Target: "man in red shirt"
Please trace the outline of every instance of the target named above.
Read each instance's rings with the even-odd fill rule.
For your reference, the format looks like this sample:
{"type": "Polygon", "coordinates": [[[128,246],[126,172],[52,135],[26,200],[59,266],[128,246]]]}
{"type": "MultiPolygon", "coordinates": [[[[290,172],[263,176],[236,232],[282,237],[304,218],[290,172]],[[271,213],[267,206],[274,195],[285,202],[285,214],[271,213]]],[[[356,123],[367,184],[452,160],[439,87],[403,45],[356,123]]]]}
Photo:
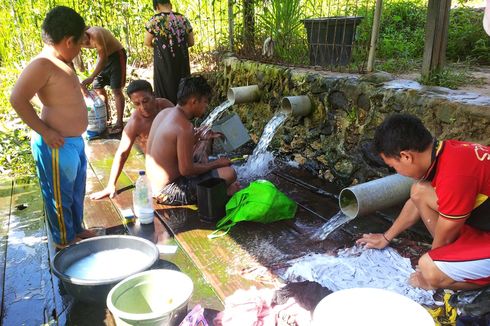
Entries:
{"type": "Polygon", "coordinates": [[[365,234],[357,242],[369,248],[385,248],[393,238],[422,219],[433,238],[432,249],[420,258],[417,271],[410,277],[410,283],[414,286],[429,289],[439,288],[460,289],[473,289],[490,284],[490,198],[490,147],[472,143],[453,140],[440,141],[435,140],[419,119],[413,116],[402,114],[389,116],[378,128],[375,134],[375,148],[385,163],[395,169],[399,174],[420,180],[412,186],[410,197],[392,226],[383,234],[365,234]]]}

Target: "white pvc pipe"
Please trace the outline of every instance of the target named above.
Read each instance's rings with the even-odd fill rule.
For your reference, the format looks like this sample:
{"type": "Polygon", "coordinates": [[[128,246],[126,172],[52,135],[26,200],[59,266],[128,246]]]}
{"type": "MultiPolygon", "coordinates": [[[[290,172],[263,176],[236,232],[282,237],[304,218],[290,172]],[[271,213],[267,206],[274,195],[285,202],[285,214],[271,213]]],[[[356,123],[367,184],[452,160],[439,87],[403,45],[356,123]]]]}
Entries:
{"type": "Polygon", "coordinates": [[[367,214],[402,203],[408,199],[410,195],[410,190],[412,185],[416,180],[396,174],[346,188],[340,192],[339,199],[339,205],[342,212],[349,217],[353,218],[367,214]]]}
{"type": "Polygon", "coordinates": [[[260,96],[258,85],[251,85],[249,86],[233,87],[228,90],[227,95],[228,100],[233,104],[237,104],[254,102],[259,100],[260,96]]]}
{"type": "Polygon", "coordinates": [[[300,117],[308,115],[311,111],[311,102],[308,96],[302,95],[304,96],[290,96],[282,98],[281,102],[281,106],[282,110],[287,112],[296,117],[300,117]]]}

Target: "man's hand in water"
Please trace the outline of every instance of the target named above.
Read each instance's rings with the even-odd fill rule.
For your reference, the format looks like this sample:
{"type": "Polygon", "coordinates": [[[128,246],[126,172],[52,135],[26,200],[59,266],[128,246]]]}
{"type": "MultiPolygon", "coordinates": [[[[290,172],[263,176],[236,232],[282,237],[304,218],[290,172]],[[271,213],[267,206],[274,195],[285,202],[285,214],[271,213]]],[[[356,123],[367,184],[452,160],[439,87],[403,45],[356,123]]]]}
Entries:
{"type": "Polygon", "coordinates": [[[115,187],[107,186],[106,188],[101,191],[94,193],[93,193],[90,195],[90,199],[94,200],[98,200],[106,197],[109,196],[109,198],[114,198],[115,194],[116,196],[116,191],[115,187]]]}
{"type": "Polygon", "coordinates": [[[389,245],[389,241],[386,239],[382,233],[377,233],[373,234],[371,233],[367,233],[369,234],[364,234],[361,238],[356,241],[356,244],[359,244],[364,246],[365,248],[370,249],[382,249],[389,245]]]}

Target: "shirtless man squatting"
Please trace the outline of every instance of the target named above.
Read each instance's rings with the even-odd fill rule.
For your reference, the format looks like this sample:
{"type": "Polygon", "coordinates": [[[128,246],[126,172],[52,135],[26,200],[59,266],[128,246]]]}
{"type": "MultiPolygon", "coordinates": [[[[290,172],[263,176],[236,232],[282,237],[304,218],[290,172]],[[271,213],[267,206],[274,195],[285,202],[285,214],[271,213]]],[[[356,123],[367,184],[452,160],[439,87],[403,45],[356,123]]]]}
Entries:
{"type": "Polygon", "coordinates": [[[148,139],[145,164],[147,173],[152,187],[153,194],[158,203],[169,205],[182,205],[193,204],[197,203],[196,185],[200,182],[213,177],[218,177],[224,179],[228,188],[228,196],[237,190],[235,170],[230,166],[231,162],[228,158],[222,157],[210,162],[196,162],[194,158],[194,150],[198,141],[208,141],[208,139],[200,139],[201,135],[193,127],[192,120],[203,115],[208,105],[211,95],[211,88],[202,76],[192,76],[181,79],[178,90],[176,106],[162,111],[156,117],[152,125],[148,139]]]}
{"type": "Polygon", "coordinates": [[[145,154],[147,141],[152,123],[159,112],[166,108],[175,106],[169,100],[162,98],[155,98],[151,84],[144,80],[134,80],[128,86],[126,92],[135,109],[123,130],[118,148],[114,156],[109,179],[107,186],[101,191],[91,194],[90,198],[94,200],[102,199],[107,196],[113,198],[116,194],[116,182],[129,155],[135,140],[145,154]]]}

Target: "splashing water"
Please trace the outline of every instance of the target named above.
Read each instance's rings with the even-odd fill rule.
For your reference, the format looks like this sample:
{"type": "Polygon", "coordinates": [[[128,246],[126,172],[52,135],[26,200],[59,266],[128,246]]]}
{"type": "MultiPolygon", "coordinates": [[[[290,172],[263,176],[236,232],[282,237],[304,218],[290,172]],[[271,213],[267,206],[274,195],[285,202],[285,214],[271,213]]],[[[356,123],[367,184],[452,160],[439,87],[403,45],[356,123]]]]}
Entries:
{"type": "Polygon", "coordinates": [[[346,223],[352,220],[353,218],[346,215],[340,211],[333,216],[323,225],[318,229],[316,231],[312,232],[309,238],[312,241],[322,241],[326,239],[330,233],[337,229],[346,223]]]}
{"type": "Polygon", "coordinates": [[[204,127],[211,128],[212,125],[216,119],[218,119],[221,114],[227,109],[233,105],[233,102],[227,100],[215,108],[201,124],[200,127],[204,127]]]}
{"type": "Polygon", "coordinates": [[[237,174],[245,180],[249,180],[255,177],[267,174],[269,170],[270,164],[274,159],[274,155],[266,150],[269,145],[278,128],[283,124],[289,113],[282,111],[278,111],[267,124],[258,143],[251,156],[250,156],[245,164],[237,168],[237,174]]]}

